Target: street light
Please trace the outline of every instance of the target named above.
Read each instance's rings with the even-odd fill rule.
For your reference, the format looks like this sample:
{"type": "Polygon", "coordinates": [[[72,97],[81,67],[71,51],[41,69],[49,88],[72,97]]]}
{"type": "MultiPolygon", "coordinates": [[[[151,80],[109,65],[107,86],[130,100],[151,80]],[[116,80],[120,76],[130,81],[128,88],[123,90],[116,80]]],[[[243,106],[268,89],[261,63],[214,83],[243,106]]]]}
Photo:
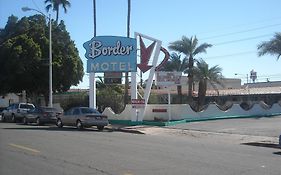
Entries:
{"type": "Polygon", "coordinates": [[[31,8],[27,7],[22,7],[22,11],[26,12],[27,11],[35,11],[41,14],[47,18],[49,19],[49,107],[53,107],[53,103],[51,102],[53,102],[52,85],[52,36],[51,19],[51,14],[49,14],[49,17],[47,16],[42,12],[36,9],[31,8]]]}

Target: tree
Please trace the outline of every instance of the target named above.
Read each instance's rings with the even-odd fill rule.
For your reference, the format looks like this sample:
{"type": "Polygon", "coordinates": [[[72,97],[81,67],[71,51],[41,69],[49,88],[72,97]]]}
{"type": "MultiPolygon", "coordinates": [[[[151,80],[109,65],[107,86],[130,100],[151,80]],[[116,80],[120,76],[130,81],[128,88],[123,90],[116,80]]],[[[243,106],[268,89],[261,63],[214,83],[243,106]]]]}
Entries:
{"type": "Polygon", "coordinates": [[[96,0],[93,0],[93,13],[94,21],[93,19],[94,25],[94,37],[96,37],[96,0]]]}
{"type": "Polygon", "coordinates": [[[194,72],[195,80],[199,82],[198,97],[198,105],[201,106],[202,106],[205,100],[208,82],[214,89],[217,89],[217,85],[219,85],[223,86],[222,82],[221,84],[221,80],[223,77],[221,71],[222,73],[222,68],[221,68],[217,65],[210,68],[209,69],[209,65],[202,59],[198,60],[196,65],[198,65],[194,68],[194,72]]]}
{"type": "Polygon", "coordinates": [[[124,90],[121,86],[115,85],[109,85],[105,84],[105,83],[101,77],[98,77],[100,78],[96,81],[97,93],[97,99],[99,99],[97,103],[97,106],[101,113],[106,107],[111,107],[115,113],[119,113],[123,110],[123,106],[124,104],[122,103],[124,90]]]}
{"type": "Polygon", "coordinates": [[[258,55],[261,56],[266,55],[264,54],[277,55],[277,61],[281,56],[281,34],[280,32],[275,34],[274,39],[273,37],[270,41],[264,42],[262,42],[262,43],[258,45],[258,51],[259,49],[258,55]]]}
{"type": "Polygon", "coordinates": [[[169,48],[170,49],[184,54],[188,59],[188,68],[187,73],[188,71],[188,92],[189,102],[190,102],[192,98],[193,84],[193,74],[194,60],[196,55],[202,53],[206,53],[206,50],[207,48],[213,46],[210,44],[204,43],[198,46],[198,40],[195,35],[195,37],[188,38],[185,36],[183,36],[181,40],[173,41],[175,42],[170,43],[169,48]]]}
{"type": "Polygon", "coordinates": [[[47,4],[46,9],[48,13],[50,9],[51,9],[56,12],[56,24],[58,24],[59,10],[60,6],[62,6],[64,10],[65,13],[67,13],[67,8],[71,6],[70,2],[67,0],[45,0],[45,4],[47,4]]]}
{"type": "MultiPolygon", "coordinates": [[[[0,66],[1,64],[0,73],[0,94],[4,94],[10,92],[18,93],[25,89],[28,95],[32,94],[36,95],[43,94],[48,105],[49,88],[48,90],[49,80],[48,78],[49,74],[48,64],[49,52],[49,41],[48,26],[43,15],[35,15],[30,17],[24,17],[20,20],[14,20],[15,18],[11,16],[5,28],[0,30],[1,41],[0,48],[0,66]]],[[[52,24],[53,34],[52,40],[53,48],[53,92],[60,92],[68,90],[73,85],[77,85],[82,79],[84,73],[82,62],[78,54],[78,51],[70,37],[62,20],[62,22],[58,25],[52,24]]]]}
{"type": "MultiPolygon", "coordinates": [[[[181,59],[181,55],[180,55],[176,53],[172,53],[170,57],[170,59],[161,69],[161,70],[166,71],[173,71],[182,72],[186,72],[187,68],[187,60],[186,56],[182,61],[181,59]]],[[[179,103],[183,104],[182,97],[182,86],[180,85],[177,86],[177,91],[179,99],[179,103]]]]}

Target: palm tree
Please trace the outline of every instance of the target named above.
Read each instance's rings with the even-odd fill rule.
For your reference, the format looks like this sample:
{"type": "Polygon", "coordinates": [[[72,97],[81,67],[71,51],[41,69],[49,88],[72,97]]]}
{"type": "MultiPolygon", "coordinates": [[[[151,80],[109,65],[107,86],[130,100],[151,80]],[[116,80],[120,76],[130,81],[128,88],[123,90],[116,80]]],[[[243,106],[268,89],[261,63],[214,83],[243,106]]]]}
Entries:
{"type": "Polygon", "coordinates": [[[277,61],[281,56],[281,34],[280,32],[275,34],[274,39],[273,37],[270,41],[264,42],[263,42],[259,45],[258,46],[258,51],[259,49],[258,55],[261,56],[266,55],[264,54],[277,55],[277,61]]]}
{"type": "Polygon", "coordinates": [[[59,7],[62,6],[63,8],[65,13],[67,13],[67,8],[71,6],[70,2],[67,0],[45,0],[45,4],[47,4],[46,9],[48,13],[50,9],[51,9],[56,12],[56,24],[58,23],[59,11],[59,7]]]}
{"type": "Polygon", "coordinates": [[[93,20],[94,24],[94,37],[96,37],[96,0],[93,0],[93,10],[94,22],[93,20]]]}
{"type": "Polygon", "coordinates": [[[188,38],[185,36],[183,36],[181,40],[173,41],[175,42],[170,43],[169,48],[170,49],[184,54],[188,59],[188,71],[187,69],[188,75],[188,93],[189,101],[190,103],[192,98],[193,82],[193,76],[194,58],[197,54],[202,53],[206,53],[206,50],[207,48],[213,46],[210,44],[204,43],[198,46],[198,40],[195,35],[195,37],[188,38]]]}
{"type": "MultiPolygon", "coordinates": [[[[170,59],[161,69],[161,70],[166,71],[170,71],[185,72],[187,69],[187,60],[186,56],[182,61],[181,59],[181,55],[176,53],[172,53],[170,57],[170,59]]],[[[180,85],[177,86],[177,91],[179,99],[179,103],[182,104],[182,86],[180,85]]]]}
{"type": "MultiPolygon", "coordinates": [[[[128,104],[128,96],[129,82],[129,78],[128,78],[129,76],[127,71],[125,74],[125,88],[124,101],[124,105],[128,104]]],[[[127,37],[130,37],[130,20],[131,4],[131,0],[128,0],[127,5],[128,5],[127,18],[127,37]]]]}
{"type": "Polygon", "coordinates": [[[217,65],[210,68],[209,69],[209,65],[203,60],[202,59],[198,60],[196,65],[198,65],[194,68],[194,72],[195,80],[198,81],[199,81],[198,98],[198,103],[200,107],[203,103],[205,99],[207,89],[207,85],[208,83],[215,89],[217,89],[217,85],[223,86],[221,80],[223,77],[221,71],[222,73],[222,68],[221,68],[217,65]]]}

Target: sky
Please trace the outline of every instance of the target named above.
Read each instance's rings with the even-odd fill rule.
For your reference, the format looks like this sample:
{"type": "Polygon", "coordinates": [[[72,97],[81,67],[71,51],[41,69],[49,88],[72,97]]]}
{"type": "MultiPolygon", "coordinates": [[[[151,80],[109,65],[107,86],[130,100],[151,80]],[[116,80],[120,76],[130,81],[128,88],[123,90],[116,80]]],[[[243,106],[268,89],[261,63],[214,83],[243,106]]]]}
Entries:
{"type": "MultiPolygon", "coordinates": [[[[134,32],[138,32],[152,37],[162,41],[162,47],[167,48],[171,42],[179,40],[184,36],[190,37],[195,36],[198,38],[199,44],[206,43],[214,45],[207,49],[207,53],[198,55],[197,58],[202,58],[211,66],[219,65],[223,69],[222,73],[225,78],[241,78],[243,84],[246,82],[251,70],[255,70],[258,76],[256,82],[273,81],[281,81],[281,60],[276,60],[277,56],[267,55],[260,57],[257,54],[257,45],[264,41],[268,41],[273,37],[276,32],[281,32],[281,15],[280,10],[281,4],[281,0],[175,0],[171,1],[165,0],[131,0],[131,24],[130,29],[131,37],[134,37],[134,32]]],[[[71,5],[66,14],[60,8],[60,13],[59,20],[64,20],[67,29],[75,43],[79,51],[79,55],[83,62],[85,71],[87,66],[83,44],[93,37],[93,0],[69,0],[71,5]]],[[[109,35],[114,36],[126,36],[127,10],[127,0],[96,0],[97,16],[97,36],[109,35]]],[[[36,15],[35,11],[22,12],[21,7],[27,7],[34,8],[46,14],[44,0],[0,0],[0,28],[4,28],[7,22],[8,17],[13,14],[18,17],[36,15]]],[[[86,71],[83,80],[78,86],[73,88],[89,88],[89,77],[86,71]]],[[[55,18],[55,13],[51,12],[52,17],[55,18]]],[[[159,62],[163,59],[160,54],[159,62]]]]}

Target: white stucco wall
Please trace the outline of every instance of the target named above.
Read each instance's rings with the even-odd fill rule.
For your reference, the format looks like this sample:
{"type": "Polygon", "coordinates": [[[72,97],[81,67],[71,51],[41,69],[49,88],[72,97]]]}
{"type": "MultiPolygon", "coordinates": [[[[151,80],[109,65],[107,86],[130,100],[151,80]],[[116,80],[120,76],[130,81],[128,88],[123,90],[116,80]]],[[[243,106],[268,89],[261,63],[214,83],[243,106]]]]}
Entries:
{"type": "MultiPolygon", "coordinates": [[[[281,114],[281,108],[280,104],[276,103],[271,108],[267,109],[263,108],[261,104],[255,104],[250,110],[246,111],[241,108],[239,104],[234,104],[229,110],[225,111],[220,110],[215,104],[210,104],[207,109],[201,112],[195,112],[191,109],[189,105],[170,105],[171,113],[171,120],[192,119],[204,119],[223,117],[244,116],[257,116],[281,114]]],[[[144,119],[142,120],[147,120],[152,121],[158,119],[168,120],[169,116],[169,106],[165,104],[161,105],[147,105],[145,112],[144,119]],[[166,109],[167,112],[153,112],[153,109],[166,109]]],[[[131,120],[131,115],[130,111],[131,109],[131,105],[127,105],[124,111],[119,114],[115,114],[110,108],[106,108],[103,114],[107,115],[110,120],[131,120]]]]}

